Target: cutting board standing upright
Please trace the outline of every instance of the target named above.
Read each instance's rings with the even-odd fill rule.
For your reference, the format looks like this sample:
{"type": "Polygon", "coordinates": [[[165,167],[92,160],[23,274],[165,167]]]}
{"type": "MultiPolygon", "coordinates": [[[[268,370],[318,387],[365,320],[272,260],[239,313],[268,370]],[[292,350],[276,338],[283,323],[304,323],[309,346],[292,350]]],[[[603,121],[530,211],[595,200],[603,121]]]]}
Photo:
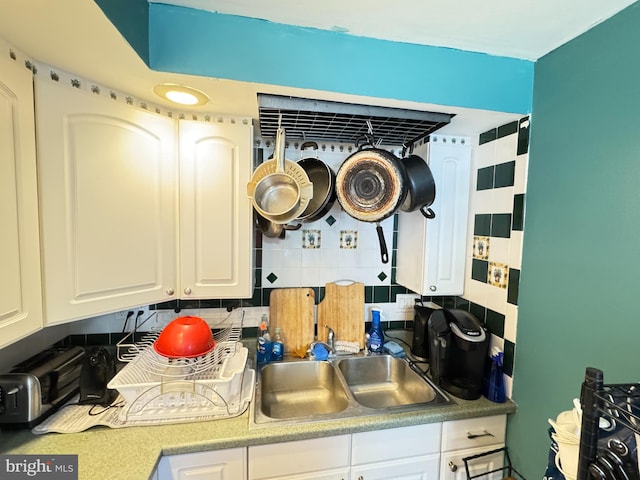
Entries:
{"type": "Polygon", "coordinates": [[[325,324],[334,329],[336,340],[342,341],[357,342],[360,348],[364,348],[364,314],[365,310],[364,289],[364,283],[355,282],[347,285],[328,282],[325,286],[325,296],[318,306],[318,338],[322,341],[326,341],[328,331],[325,327],[325,324]]]}
{"type": "Polygon", "coordinates": [[[276,327],[280,327],[285,341],[285,352],[295,351],[302,348],[306,349],[314,340],[314,314],[315,294],[311,288],[284,288],[273,290],[270,295],[269,310],[270,315],[269,326],[270,336],[274,336],[276,327]]]}

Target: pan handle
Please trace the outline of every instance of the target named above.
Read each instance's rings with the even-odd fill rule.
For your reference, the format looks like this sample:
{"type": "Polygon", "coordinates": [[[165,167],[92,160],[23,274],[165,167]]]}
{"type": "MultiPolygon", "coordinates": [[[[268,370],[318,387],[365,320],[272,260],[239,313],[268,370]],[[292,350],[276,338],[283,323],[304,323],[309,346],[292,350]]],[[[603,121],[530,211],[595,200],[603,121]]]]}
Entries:
{"type": "Polygon", "coordinates": [[[424,206],[420,208],[420,211],[424,217],[428,219],[432,219],[436,217],[435,213],[431,208],[427,208],[424,206]]]}
{"type": "Polygon", "coordinates": [[[308,142],[304,142],[300,147],[301,152],[302,151],[308,148],[313,148],[314,150],[318,150],[318,148],[319,148],[317,143],[312,141],[306,141],[308,142]]]}
{"type": "Polygon", "coordinates": [[[389,260],[387,247],[382,227],[378,222],[376,225],[376,230],[378,237],[380,245],[381,253],[381,257],[382,263],[386,264],[389,260]]]}

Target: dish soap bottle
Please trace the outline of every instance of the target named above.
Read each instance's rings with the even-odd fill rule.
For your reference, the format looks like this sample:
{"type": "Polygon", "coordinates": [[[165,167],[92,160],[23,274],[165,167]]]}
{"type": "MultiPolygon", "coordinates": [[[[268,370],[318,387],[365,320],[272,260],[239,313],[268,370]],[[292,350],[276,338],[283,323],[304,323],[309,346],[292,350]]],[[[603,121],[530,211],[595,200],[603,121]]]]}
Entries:
{"type": "Polygon", "coordinates": [[[269,363],[272,349],[270,337],[268,332],[267,319],[266,313],[262,318],[259,328],[257,342],[257,354],[256,359],[258,365],[269,363]]]}
{"type": "Polygon", "coordinates": [[[380,322],[381,310],[377,308],[371,308],[371,315],[372,323],[369,332],[368,348],[369,352],[374,353],[382,353],[383,349],[384,341],[384,336],[381,327],[380,322]]]}
{"type": "Polygon", "coordinates": [[[272,344],[272,354],[271,361],[282,361],[284,356],[284,340],[281,329],[280,327],[276,327],[272,344]]]}

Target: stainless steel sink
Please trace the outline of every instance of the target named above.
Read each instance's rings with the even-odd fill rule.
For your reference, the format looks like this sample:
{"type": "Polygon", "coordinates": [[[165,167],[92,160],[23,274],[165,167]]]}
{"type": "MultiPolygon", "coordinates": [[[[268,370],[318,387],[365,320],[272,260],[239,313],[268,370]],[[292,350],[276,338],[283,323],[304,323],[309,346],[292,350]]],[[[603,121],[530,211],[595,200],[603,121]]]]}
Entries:
{"type": "Polygon", "coordinates": [[[300,362],[274,363],[265,366],[261,372],[261,380],[259,385],[261,396],[261,411],[268,417],[282,419],[329,414],[345,410],[348,405],[348,397],[334,367],[328,362],[309,362],[300,362]]]}
{"type": "Polygon", "coordinates": [[[377,409],[406,405],[431,403],[436,397],[436,390],[410,367],[408,363],[400,359],[387,355],[382,356],[346,358],[338,361],[337,365],[356,401],[362,405],[370,408],[377,409]]]}
{"type": "Polygon", "coordinates": [[[395,358],[389,355],[379,355],[371,356],[356,355],[347,357],[337,357],[328,361],[313,361],[294,359],[267,365],[258,370],[255,396],[250,406],[251,425],[256,426],[277,422],[291,424],[395,412],[405,412],[436,407],[452,403],[449,397],[431,383],[429,379],[413,370],[407,360],[395,358]]]}

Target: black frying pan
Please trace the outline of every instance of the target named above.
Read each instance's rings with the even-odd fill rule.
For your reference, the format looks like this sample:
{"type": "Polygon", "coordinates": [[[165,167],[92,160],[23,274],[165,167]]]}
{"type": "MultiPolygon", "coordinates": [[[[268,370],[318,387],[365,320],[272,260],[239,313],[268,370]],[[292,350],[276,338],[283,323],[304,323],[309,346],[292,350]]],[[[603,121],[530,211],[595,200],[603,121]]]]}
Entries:
{"type": "Polygon", "coordinates": [[[382,263],[388,263],[389,259],[387,246],[380,222],[395,213],[406,197],[405,177],[404,168],[400,160],[392,153],[378,148],[368,147],[361,148],[347,158],[339,168],[336,178],[336,190],[337,198],[344,211],[352,217],[360,221],[376,223],[376,229],[380,245],[382,263]]]}

